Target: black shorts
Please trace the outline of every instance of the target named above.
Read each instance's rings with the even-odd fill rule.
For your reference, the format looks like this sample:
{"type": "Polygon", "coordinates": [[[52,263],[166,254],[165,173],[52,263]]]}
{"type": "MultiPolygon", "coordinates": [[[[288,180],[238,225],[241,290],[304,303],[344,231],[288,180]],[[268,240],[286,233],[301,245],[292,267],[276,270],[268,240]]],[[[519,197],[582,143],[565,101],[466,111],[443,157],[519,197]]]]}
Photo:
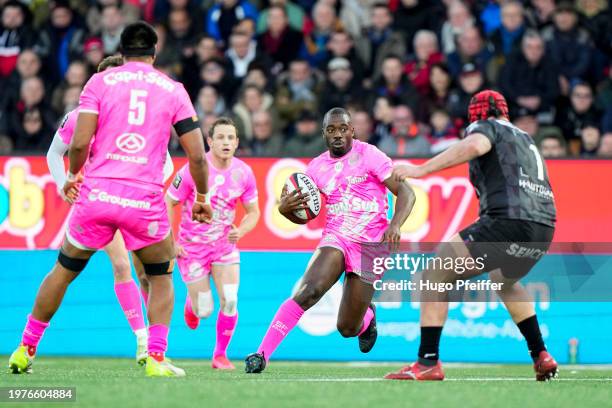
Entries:
{"type": "Polygon", "coordinates": [[[505,277],[515,279],[525,276],[545,254],[549,247],[554,235],[554,228],[546,225],[534,222],[521,220],[483,217],[464,229],[459,233],[473,258],[482,257],[486,273],[499,268],[505,277]]]}

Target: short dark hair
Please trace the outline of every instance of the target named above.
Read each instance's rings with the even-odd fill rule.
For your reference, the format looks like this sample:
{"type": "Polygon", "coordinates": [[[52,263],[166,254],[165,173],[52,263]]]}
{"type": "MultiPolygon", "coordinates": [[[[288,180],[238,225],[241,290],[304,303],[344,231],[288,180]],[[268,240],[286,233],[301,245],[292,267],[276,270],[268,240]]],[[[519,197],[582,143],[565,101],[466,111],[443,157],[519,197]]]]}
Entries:
{"type": "Polygon", "coordinates": [[[340,107],[335,107],[331,109],[325,114],[323,121],[324,123],[328,122],[331,116],[347,116],[349,121],[351,120],[351,116],[349,112],[344,108],[340,107]]]}
{"type": "Polygon", "coordinates": [[[104,58],[99,64],[96,71],[99,73],[105,71],[106,69],[121,66],[124,64],[123,57],[119,56],[111,56],[104,58]]]}
{"type": "Polygon", "coordinates": [[[271,5],[268,9],[268,16],[273,9],[277,9],[281,11],[284,14],[285,18],[288,18],[287,12],[285,8],[282,6],[278,4],[273,4],[275,5],[271,5]]]}
{"type": "Polygon", "coordinates": [[[154,28],[144,21],[139,21],[134,23],[127,25],[123,31],[120,38],[120,51],[122,55],[131,57],[148,56],[155,56],[155,48],[158,38],[154,28]]]}
{"type": "Polygon", "coordinates": [[[215,128],[219,125],[228,125],[232,126],[236,129],[236,126],[234,122],[231,118],[223,116],[215,120],[209,129],[208,136],[212,138],[214,133],[215,128]]]}

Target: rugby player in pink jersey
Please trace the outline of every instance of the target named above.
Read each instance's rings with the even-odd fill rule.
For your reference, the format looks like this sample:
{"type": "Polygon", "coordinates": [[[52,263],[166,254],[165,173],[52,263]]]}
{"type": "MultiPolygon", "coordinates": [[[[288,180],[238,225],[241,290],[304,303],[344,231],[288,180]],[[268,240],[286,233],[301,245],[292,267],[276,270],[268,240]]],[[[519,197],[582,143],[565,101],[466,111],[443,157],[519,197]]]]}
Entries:
{"type": "MultiPolygon", "coordinates": [[[[132,277],[128,253],[121,233],[117,231],[112,241],[104,249],[110,259],[115,282],[114,289],[120,305],[136,338],[137,343],[136,359],[139,364],[144,364],[148,355],[147,350],[147,331],[142,310],[139,289],[132,277]]],[[[68,152],[75,128],[78,115],[78,108],[67,113],[53,139],[47,154],[47,161],[50,172],[58,188],[58,192],[66,202],[73,205],[73,199],[65,195],[62,189],[66,181],[66,173],[63,156],[68,152]]],[[[146,306],[148,295],[148,282],[142,265],[136,257],[132,257],[135,269],[139,280],[143,298],[146,306]]],[[[98,73],[113,67],[121,66],[124,62],[122,56],[111,56],[104,59],[98,66],[98,73]]],[[[172,175],[174,168],[170,155],[167,153],[164,169],[164,182],[172,175]]]]}
{"type": "Polygon", "coordinates": [[[112,241],[117,230],[121,231],[127,249],[132,250],[142,263],[149,282],[148,317],[149,323],[146,368],[146,376],[182,376],[186,373],[165,358],[169,325],[173,307],[172,266],[174,255],[174,245],[163,197],[163,168],[170,136],[169,128],[173,126],[188,157],[190,169],[197,191],[191,215],[197,221],[210,222],[212,210],[207,200],[207,167],[203,146],[202,135],[194,109],[183,86],[153,68],[157,35],[151,26],[143,22],[127,25],[121,35],[120,48],[125,64],[94,75],[85,86],[80,99],[78,120],[69,152],[70,168],[63,190],[65,195],[72,198],[78,189],[78,197],[70,215],[66,235],[56,263],[42,283],[22,336],[21,344],[10,357],[9,366],[13,373],[29,372],[39,342],[51,319],[59,307],[68,286],[84,268],[92,255],[112,241]],[[81,180],[79,173],[88,161],[81,180]]]}
{"type": "Polygon", "coordinates": [[[255,227],[260,215],[255,177],[250,167],[243,161],[233,157],[239,143],[235,125],[230,118],[221,117],[212,124],[207,139],[210,150],[207,156],[209,167],[209,194],[213,211],[213,218],[211,224],[201,224],[191,220],[189,210],[195,198],[195,184],[186,166],[180,169],[166,193],[166,201],[171,215],[173,207],[179,203],[183,204],[183,209],[177,246],[177,261],[182,278],[188,289],[184,310],[185,321],[188,327],[195,330],[200,320],[211,315],[214,309],[214,304],[210,284],[211,274],[214,281],[220,304],[216,325],[216,344],[213,354],[212,367],[216,369],[234,369],[234,365],[228,360],[226,351],[235,329],[238,316],[237,306],[238,296],[240,256],[236,246],[238,240],[255,227]],[[239,200],[245,209],[245,215],[238,226],[234,226],[235,213],[239,200]]]}
{"type": "MultiPolygon", "coordinates": [[[[354,130],[349,113],[343,108],[332,108],[324,117],[322,131],[328,150],[310,162],[306,171],[326,199],[327,217],[322,238],[307,267],[299,288],[294,296],[283,303],[273,319],[257,352],[246,357],[245,372],[250,373],[259,373],[264,370],[274,350],[299,321],[304,312],[317,303],[346,271],[337,325],[338,330],[343,337],[359,337],[359,349],[366,354],[374,346],[377,336],[375,310],[371,301],[374,293],[373,282],[375,278],[371,270],[362,267],[362,251],[375,247],[374,243],[387,242],[397,245],[400,239],[400,228],[410,213],[415,201],[414,192],[408,184],[392,177],[392,161],[374,146],[354,139],[354,130]],[[397,196],[394,214],[390,223],[387,219],[387,189],[397,196]]],[[[282,195],[279,210],[283,216],[295,223],[301,224],[305,222],[294,215],[293,210],[305,208],[309,197],[296,189],[293,193],[282,195]]]]}

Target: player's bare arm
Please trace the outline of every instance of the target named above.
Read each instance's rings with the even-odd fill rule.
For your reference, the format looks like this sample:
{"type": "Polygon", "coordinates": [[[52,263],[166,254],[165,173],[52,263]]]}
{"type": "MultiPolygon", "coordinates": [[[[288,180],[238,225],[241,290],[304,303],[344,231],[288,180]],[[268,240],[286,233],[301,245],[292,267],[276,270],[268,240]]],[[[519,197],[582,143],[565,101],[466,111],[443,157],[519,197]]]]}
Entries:
{"type": "Polygon", "coordinates": [[[245,211],[245,215],[242,219],[238,227],[233,227],[228,236],[228,241],[231,243],[237,243],[240,238],[241,238],[255,228],[260,217],[260,210],[257,201],[245,204],[244,205],[245,211]]]}
{"type": "Polygon", "coordinates": [[[83,177],[77,176],[87,160],[88,151],[91,140],[97,129],[98,121],[98,115],[90,112],[80,112],[78,118],[74,134],[68,154],[70,162],[68,176],[63,188],[64,193],[70,200],[74,201],[78,195],[78,186],[83,177]]]}
{"type": "Polygon", "coordinates": [[[290,193],[286,193],[286,189],[284,187],[282,192],[279,207],[279,212],[287,219],[296,224],[306,224],[308,220],[301,219],[294,215],[294,211],[308,208],[308,202],[310,197],[308,193],[303,193],[298,188],[290,193]]]}
{"type": "Polygon", "coordinates": [[[393,177],[389,177],[384,182],[385,186],[398,198],[395,203],[394,214],[390,222],[388,227],[383,236],[382,241],[396,243],[400,241],[401,235],[400,229],[408,217],[412,210],[416,200],[416,196],[411,186],[405,181],[398,181],[393,177]]]}
{"type": "MultiPolygon", "coordinates": [[[[174,225],[174,207],[181,203],[173,199],[173,198],[166,194],[165,201],[168,213],[168,218],[171,226],[174,225]]],[[[175,257],[179,257],[184,255],[184,250],[175,240],[175,257]]]]}
{"type": "Polygon", "coordinates": [[[420,165],[399,165],[394,167],[393,176],[398,180],[402,180],[408,177],[413,178],[418,178],[423,177],[435,172],[462,164],[487,153],[491,150],[492,146],[490,141],[485,135],[478,133],[473,133],[458,143],[420,165]]]}
{"type": "Polygon", "coordinates": [[[199,127],[181,135],[179,139],[180,143],[187,155],[189,163],[189,170],[196,186],[196,197],[192,211],[192,219],[201,222],[210,223],[212,218],[212,209],[207,195],[208,189],[208,166],[204,153],[203,136],[199,127]]]}

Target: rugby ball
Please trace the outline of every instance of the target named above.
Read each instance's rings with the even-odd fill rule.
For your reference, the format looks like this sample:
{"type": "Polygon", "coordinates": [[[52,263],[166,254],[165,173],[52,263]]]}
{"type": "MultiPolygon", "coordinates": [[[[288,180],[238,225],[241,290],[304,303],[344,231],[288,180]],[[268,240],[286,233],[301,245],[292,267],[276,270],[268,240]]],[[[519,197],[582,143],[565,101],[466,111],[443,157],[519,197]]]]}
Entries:
{"type": "Polygon", "coordinates": [[[311,177],[303,173],[294,173],[286,180],[284,189],[287,194],[292,192],[297,189],[309,194],[308,207],[307,209],[297,210],[294,211],[294,215],[298,218],[307,221],[314,219],[320,213],[321,207],[321,197],[318,189],[311,177]]]}

